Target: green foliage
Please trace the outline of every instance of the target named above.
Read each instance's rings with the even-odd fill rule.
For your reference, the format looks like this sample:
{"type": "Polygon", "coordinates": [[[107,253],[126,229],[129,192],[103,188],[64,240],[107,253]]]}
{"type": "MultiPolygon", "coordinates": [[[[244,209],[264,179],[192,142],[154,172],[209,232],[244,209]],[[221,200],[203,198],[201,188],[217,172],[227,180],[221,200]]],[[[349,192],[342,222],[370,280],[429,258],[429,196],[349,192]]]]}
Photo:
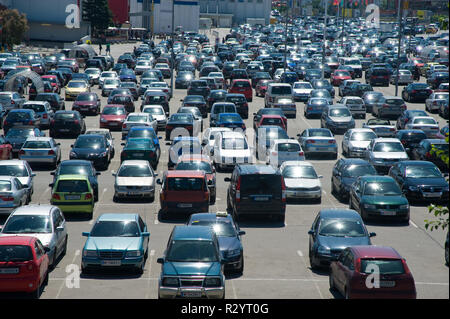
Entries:
{"type": "Polygon", "coordinates": [[[97,36],[103,34],[108,27],[113,25],[113,15],[109,7],[108,0],[83,0],[82,5],[82,17],[84,21],[90,22],[93,36],[97,36]]]}
{"type": "Polygon", "coordinates": [[[6,44],[10,47],[15,44],[20,44],[29,28],[27,19],[25,15],[20,13],[17,9],[8,9],[0,8],[0,24],[2,27],[1,37],[1,41],[2,45],[6,44]]]}

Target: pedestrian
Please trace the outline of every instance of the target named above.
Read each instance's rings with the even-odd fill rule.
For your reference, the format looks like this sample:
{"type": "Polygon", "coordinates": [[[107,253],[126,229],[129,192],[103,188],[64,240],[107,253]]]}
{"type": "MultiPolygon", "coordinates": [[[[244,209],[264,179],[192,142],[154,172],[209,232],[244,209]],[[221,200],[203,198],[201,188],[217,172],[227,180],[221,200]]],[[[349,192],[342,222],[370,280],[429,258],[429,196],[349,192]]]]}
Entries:
{"type": "Polygon", "coordinates": [[[102,45],[103,44],[99,43],[99,53],[101,56],[102,49],[102,45]]]}
{"type": "Polygon", "coordinates": [[[106,48],[106,53],[110,55],[110,43],[107,43],[106,48]]]}

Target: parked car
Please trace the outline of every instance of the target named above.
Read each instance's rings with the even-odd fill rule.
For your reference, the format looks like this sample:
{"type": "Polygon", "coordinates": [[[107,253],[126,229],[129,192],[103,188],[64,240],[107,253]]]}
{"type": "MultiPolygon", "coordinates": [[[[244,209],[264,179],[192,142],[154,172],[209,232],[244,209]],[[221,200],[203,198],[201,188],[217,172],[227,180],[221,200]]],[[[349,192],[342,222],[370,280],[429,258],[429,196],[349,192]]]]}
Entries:
{"type": "Polygon", "coordinates": [[[199,128],[195,127],[194,118],[191,113],[176,113],[171,115],[166,125],[165,132],[165,140],[172,140],[178,136],[196,136],[199,128]]]}
{"type": "Polygon", "coordinates": [[[24,160],[31,164],[49,164],[53,167],[56,168],[61,159],[60,143],[56,143],[54,139],[50,137],[28,137],[24,143],[18,154],[19,160],[24,160]]]}
{"type": "Polygon", "coordinates": [[[373,106],[379,103],[377,102],[383,97],[383,93],[382,92],[374,91],[368,91],[370,92],[365,92],[362,97],[363,100],[366,107],[366,112],[368,113],[372,113],[373,106]]]}
{"type": "Polygon", "coordinates": [[[214,166],[219,171],[223,169],[234,168],[234,165],[253,162],[252,153],[245,136],[242,132],[221,132],[215,135],[214,145],[210,152],[214,166]]]}
{"type": "Polygon", "coordinates": [[[206,118],[208,113],[206,101],[202,95],[188,95],[182,100],[182,107],[197,107],[200,112],[203,118],[206,118]]]}
{"type": "Polygon", "coordinates": [[[368,147],[364,158],[376,168],[378,172],[383,173],[387,173],[390,167],[397,162],[407,160],[409,159],[405,149],[400,141],[396,138],[376,138],[371,141],[368,147]]]}
{"type": "Polygon", "coordinates": [[[286,190],[286,196],[287,200],[292,199],[303,199],[314,200],[318,203],[321,203],[322,193],[322,188],[320,180],[323,176],[317,174],[313,166],[310,162],[302,161],[285,161],[280,165],[279,170],[284,179],[286,190]]]}
{"type": "Polygon", "coordinates": [[[129,113],[122,125],[122,139],[124,139],[127,135],[130,129],[135,126],[145,126],[152,127],[156,132],[157,130],[157,121],[153,118],[151,114],[147,113],[139,112],[141,113],[129,113]]]}
{"type": "Polygon", "coordinates": [[[0,190],[1,194],[0,199],[0,215],[8,215],[12,212],[17,208],[24,205],[28,204],[30,198],[32,198],[28,196],[28,191],[26,187],[21,183],[17,177],[8,175],[0,176],[0,190]]]}
{"type": "Polygon", "coordinates": [[[22,108],[24,109],[28,109],[33,110],[40,121],[39,124],[40,128],[44,129],[49,128],[52,118],[53,120],[54,112],[49,103],[45,101],[34,101],[32,102],[27,102],[23,104],[22,108]]]}
{"type": "Polygon", "coordinates": [[[6,136],[9,130],[13,127],[24,127],[39,128],[40,124],[40,117],[39,119],[33,109],[15,109],[10,111],[9,111],[3,122],[3,129],[6,136]]]}
{"type": "Polygon", "coordinates": [[[444,112],[440,112],[441,107],[446,106],[447,108],[447,112],[448,114],[449,97],[449,93],[447,92],[440,92],[438,93],[432,93],[425,101],[425,110],[431,113],[436,111],[441,114],[444,112]]]}
{"type": "Polygon", "coordinates": [[[350,129],[355,127],[355,122],[351,113],[347,107],[343,105],[338,104],[336,105],[327,106],[324,110],[321,116],[321,128],[328,128],[334,133],[344,132],[350,129]]]}
{"type": "Polygon", "coordinates": [[[388,120],[386,119],[372,118],[367,121],[367,122],[362,124],[362,128],[368,128],[372,130],[376,133],[378,137],[394,137],[396,133],[396,128],[394,124],[393,124],[388,120]]]}
{"type": "Polygon", "coordinates": [[[117,172],[112,174],[115,178],[114,187],[114,196],[113,200],[116,202],[120,199],[126,199],[147,198],[153,202],[155,195],[155,182],[157,175],[153,170],[149,162],[145,160],[124,160],[121,164],[117,172]]]}
{"type": "Polygon", "coordinates": [[[339,101],[339,103],[344,105],[347,106],[351,113],[354,118],[358,117],[364,119],[366,118],[366,108],[364,102],[361,98],[353,96],[346,96],[339,101]]]}
{"type": "Polygon", "coordinates": [[[433,92],[429,86],[427,84],[423,83],[411,83],[403,88],[401,93],[402,95],[401,96],[405,101],[410,102],[424,101],[429,98],[429,97],[433,92]]]}
{"type": "Polygon", "coordinates": [[[443,172],[447,173],[449,170],[449,166],[444,162],[442,158],[433,152],[432,153],[432,148],[437,150],[442,151],[448,156],[449,148],[449,144],[443,139],[423,139],[418,146],[412,149],[411,159],[418,160],[429,161],[433,163],[443,172]]]}
{"type": "Polygon", "coordinates": [[[61,99],[59,94],[55,93],[38,93],[35,99],[35,102],[40,101],[47,101],[50,105],[53,111],[55,112],[59,110],[65,110],[65,104],[63,99],[61,99]]]}
{"type": "Polygon", "coordinates": [[[97,95],[97,94],[93,92],[88,92],[90,93],[82,93],[78,95],[75,101],[72,106],[72,110],[78,111],[79,112],[83,114],[86,113],[90,113],[96,115],[100,114],[101,108],[101,103],[100,99],[97,95]]]}
{"type": "Polygon", "coordinates": [[[156,169],[159,161],[159,152],[157,152],[157,148],[154,143],[152,138],[145,137],[141,138],[127,138],[126,143],[121,143],[124,147],[121,153],[121,162],[128,160],[145,160],[149,162],[152,167],[156,169]]]}
{"type": "Polygon", "coordinates": [[[71,149],[69,157],[72,160],[76,159],[81,160],[87,160],[91,161],[96,168],[106,170],[112,158],[112,148],[105,135],[99,134],[84,134],[79,136],[78,136],[74,144],[71,145],[71,149]]]}
{"type": "Polygon", "coordinates": [[[428,116],[427,112],[423,110],[404,110],[401,115],[397,120],[396,127],[397,130],[405,129],[405,125],[413,118],[416,116],[428,116]]]}
{"type": "Polygon", "coordinates": [[[86,130],[86,125],[83,116],[77,111],[57,111],[55,114],[50,126],[49,133],[50,137],[56,137],[59,135],[73,135],[77,137],[78,135],[83,134],[86,130]]]}
{"type": "Polygon", "coordinates": [[[372,140],[378,137],[375,132],[371,129],[367,128],[354,128],[356,129],[351,129],[346,132],[343,137],[342,146],[342,154],[347,157],[365,157],[365,153],[369,145],[372,140]]]}

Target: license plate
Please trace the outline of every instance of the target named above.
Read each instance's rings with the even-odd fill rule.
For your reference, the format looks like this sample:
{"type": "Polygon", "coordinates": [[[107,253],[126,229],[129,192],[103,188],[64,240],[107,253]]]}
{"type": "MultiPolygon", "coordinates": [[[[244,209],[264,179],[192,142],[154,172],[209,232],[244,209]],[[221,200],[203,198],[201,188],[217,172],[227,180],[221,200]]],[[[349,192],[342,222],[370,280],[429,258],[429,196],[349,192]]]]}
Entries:
{"type": "Polygon", "coordinates": [[[79,195],[65,195],[65,199],[68,200],[80,200],[81,196],[79,195]]]}
{"type": "Polygon", "coordinates": [[[142,157],[145,155],[141,153],[134,153],[134,156],[138,157],[142,157]]]}
{"type": "Polygon", "coordinates": [[[383,288],[390,288],[395,287],[395,281],[380,281],[380,287],[383,288]]]}
{"type": "Polygon", "coordinates": [[[60,129],[61,132],[68,132],[71,130],[67,129],[60,129]]]}
{"type": "Polygon", "coordinates": [[[192,204],[178,204],[177,207],[182,208],[191,208],[192,206],[192,204]]]}
{"type": "Polygon", "coordinates": [[[381,211],[381,215],[386,216],[395,216],[396,214],[396,212],[394,211],[381,211]]]}
{"type": "Polygon", "coordinates": [[[118,126],[118,123],[114,122],[109,123],[110,126],[118,126]]]}
{"type": "Polygon", "coordinates": [[[119,260],[104,260],[103,262],[102,260],[102,265],[105,266],[121,266],[121,261],[119,260]]]}
{"type": "Polygon", "coordinates": [[[189,298],[201,298],[202,294],[201,291],[190,291],[188,292],[182,292],[182,297],[189,298]]]}
{"type": "Polygon", "coordinates": [[[136,192],[131,191],[127,192],[128,196],[129,194],[130,196],[139,194],[139,192],[136,192]]]}
{"type": "Polygon", "coordinates": [[[423,193],[423,196],[426,197],[441,197],[442,195],[442,193],[438,192],[440,193],[423,193]]]}
{"type": "Polygon", "coordinates": [[[254,197],[254,200],[257,201],[268,201],[269,199],[269,197],[254,197]]]}
{"type": "Polygon", "coordinates": [[[0,274],[18,274],[19,272],[19,268],[0,268],[0,274]]]}

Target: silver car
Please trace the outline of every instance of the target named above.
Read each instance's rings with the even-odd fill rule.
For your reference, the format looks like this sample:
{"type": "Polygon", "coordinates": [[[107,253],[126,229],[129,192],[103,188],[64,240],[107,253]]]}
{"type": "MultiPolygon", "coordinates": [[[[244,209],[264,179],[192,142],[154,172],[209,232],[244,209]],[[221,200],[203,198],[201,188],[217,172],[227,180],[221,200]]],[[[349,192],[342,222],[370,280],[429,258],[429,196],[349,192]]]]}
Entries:
{"type": "Polygon", "coordinates": [[[17,177],[21,183],[26,189],[28,194],[28,202],[30,202],[34,191],[34,178],[36,174],[32,172],[30,165],[26,161],[14,159],[15,160],[6,160],[0,161],[0,176],[8,176],[17,177]]]}
{"type": "Polygon", "coordinates": [[[365,154],[365,158],[369,163],[373,165],[378,172],[386,174],[389,170],[392,165],[400,161],[408,160],[409,158],[402,144],[399,139],[395,138],[376,138],[371,141],[365,154]]]}
{"type": "Polygon", "coordinates": [[[153,201],[155,194],[155,177],[157,177],[148,161],[144,160],[124,160],[122,163],[117,173],[112,173],[115,178],[114,189],[114,202],[121,198],[147,198],[153,201]]]}
{"type": "Polygon", "coordinates": [[[18,207],[28,204],[28,192],[26,188],[22,184],[17,177],[11,176],[0,176],[0,214],[9,214],[18,207]]]}
{"type": "Polygon", "coordinates": [[[349,157],[364,157],[368,146],[373,139],[377,138],[377,136],[373,130],[368,128],[356,128],[347,131],[343,136],[342,147],[342,152],[344,156],[349,157]]]}
{"type": "Polygon", "coordinates": [[[279,170],[284,179],[286,187],[286,197],[289,199],[314,199],[319,203],[321,202],[322,190],[322,186],[320,180],[323,176],[317,174],[313,166],[310,162],[302,161],[286,161],[280,166],[279,170]]]}
{"type": "Polygon", "coordinates": [[[167,117],[163,107],[160,105],[145,105],[143,108],[142,112],[151,114],[154,119],[156,119],[157,123],[158,130],[165,130],[165,129],[167,122],[167,117]]]}
{"type": "Polygon", "coordinates": [[[61,159],[60,143],[56,143],[52,137],[31,137],[26,140],[19,152],[19,159],[27,161],[28,163],[49,164],[53,167],[56,168],[61,159]]]}
{"type": "Polygon", "coordinates": [[[27,205],[17,208],[8,218],[5,224],[1,229],[0,236],[32,236],[38,238],[45,247],[49,248],[48,254],[51,268],[55,267],[59,257],[65,255],[67,248],[68,237],[64,215],[58,207],[50,205],[27,205]]]}
{"type": "Polygon", "coordinates": [[[447,92],[435,92],[430,95],[428,99],[426,99],[425,104],[425,109],[429,112],[437,111],[440,109],[441,105],[448,105],[449,103],[449,93],[447,92]]]}
{"type": "Polygon", "coordinates": [[[15,92],[10,92],[6,91],[4,92],[0,92],[0,104],[2,104],[5,111],[8,112],[13,109],[17,109],[22,108],[22,106],[26,101],[24,97],[22,97],[19,93],[15,92]]]}
{"type": "Polygon", "coordinates": [[[156,133],[157,131],[157,121],[153,118],[151,114],[147,113],[141,113],[143,112],[139,113],[130,113],[127,117],[123,123],[122,130],[122,138],[125,138],[129,131],[131,127],[136,126],[148,126],[153,128],[156,133]]]}
{"type": "Polygon", "coordinates": [[[334,133],[347,131],[348,129],[355,128],[355,122],[353,117],[349,109],[345,106],[341,104],[337,104],[330,106],[326,107],[323,112],[321,118],[321,128],[328,128],[334,133]]]}
{"type": "Polygon", "coordinates": [[[352,114],[355,119],[357,117],[365,119],[366,117],[366,108],[363,99],[359,97],[355,96],[346,96],[339,101],[339,103],[344,105],[348,107],[352,114]]]}
{"type": "Polygon", "coordinates": [[[51,121],[52,120],[54,116],[54,112],[49,103],[50,102],[44,101],[30,101],[25,103],[24,103],[22,107],[24,109],[29,109],[33,110],[37,114],[36,115],[40,120],[40,127],[43,128],[49,128],[51,121]]]}
{"type": "Polygon", "coordinates": [[[95,84],[99,84],[99,80],[101,72],[101,70],[97,68],[88,68],[83,72],[86,73],[88,75],[91,82],[91,83],[95,84]]]}
{"type": "Polygon", "coordinates": [[[362,123],[362,128],[368,128],[372,130],[376,133],[378,137],[392,137],[396,135],[396,125],[385,119],[377,119],[372,118],[367,121],[367,123],[362,123]]]}
{"type": "Polygon", "coordinates": [[[112,90],[119,88],[121,82],[120,81],[118,78],[108,78],[106,79],[105,79],[103,84],[102,87],[102,96],[105,97],[109,96],[112,90]]]}

